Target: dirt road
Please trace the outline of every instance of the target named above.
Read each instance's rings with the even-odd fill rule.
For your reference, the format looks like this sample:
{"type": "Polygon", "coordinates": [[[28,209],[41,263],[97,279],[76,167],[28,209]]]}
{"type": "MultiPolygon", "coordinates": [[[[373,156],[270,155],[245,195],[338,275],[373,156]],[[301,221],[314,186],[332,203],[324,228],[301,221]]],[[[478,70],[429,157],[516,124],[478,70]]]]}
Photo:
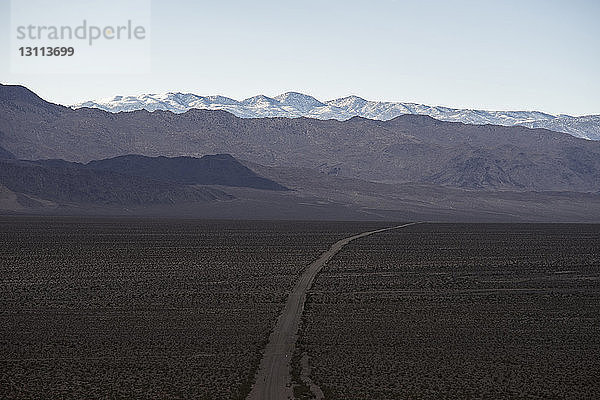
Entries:
{"type": "Polygon", "coordinates": [[[285,306],[270,337],[260,364],[256,382],[248,396],[248,400],[284,400],[293,398],[290,374],[290,362],[294,349],[296,337],[304,306],[307,291],[311,286],[317,274],[328,261],[346,245],[353,240],[377,233],[409,226],[417,223],[410,223],[402,225],[366,232],[340,240],[333,245],[306,269],[301,276],[289,296],[285,306]]]}

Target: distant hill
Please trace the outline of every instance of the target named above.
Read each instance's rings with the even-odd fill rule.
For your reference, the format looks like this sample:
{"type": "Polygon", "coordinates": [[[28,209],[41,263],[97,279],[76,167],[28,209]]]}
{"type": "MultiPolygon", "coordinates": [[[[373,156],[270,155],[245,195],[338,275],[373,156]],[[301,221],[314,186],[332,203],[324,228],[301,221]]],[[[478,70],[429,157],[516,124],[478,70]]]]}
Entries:
{"type": "Polygon", "coordinates": [[[208,202],[218,200],[228,200],[234,198],[222,191],[210,188],[195,187],[160,181],[156,181],[108,171],[98,171],[86,168],[76,163],[42,163],[14,160],[0,160],[0,184],[13,192],[32,196],[36,198],[64,203],[74,204],[115,205],[125,206],[136,205],[172,204],[190,202],[208,202]]]}
{"type": "Polygon", "coordinates": [[[0,104],[6,105],[15,110],[25,110],[33,108],[31,107],[43,108],[49,111],[53,110],[62,109],[64,110],[66,107],[47,102],[30,90],[20,85],[4,85],[0,84],[0,104]]]}
{"type": "Polygon", "coordinates": [[[173,158],[163,157],[149,157],[137,155],[130,155],[95,161],[86,164],[88,168],[99,171],[109,171],[156,180],[171,182],[188,185],[196,184],[205,185],[218,185],[238,187],[245,187],[269,190],[287,190],[285,187],[271,180],[259,176],[230,155],[226,154],[206,155],[201,158],[187,157],[177,157],[173,158]]]}
{"type": "Polygon", "coordinates": [[[30,161],[26,161],[0,157],[0,186],[19,195],[19,202],[45,200],[68,204],[107,206],[132,206],[173,205],[187,203],[202,203],[220,200],[230,200],[235,198],[221,190],[207,187],[205,185],[215,185],[279,191],[284,191],[288,189],[271,180],[261,177],[228,154],[208,155],[201,158],[183,157],[172,158],[129,155],[103,160],[99,160],[84,164],[57,159],[30,161]]]}

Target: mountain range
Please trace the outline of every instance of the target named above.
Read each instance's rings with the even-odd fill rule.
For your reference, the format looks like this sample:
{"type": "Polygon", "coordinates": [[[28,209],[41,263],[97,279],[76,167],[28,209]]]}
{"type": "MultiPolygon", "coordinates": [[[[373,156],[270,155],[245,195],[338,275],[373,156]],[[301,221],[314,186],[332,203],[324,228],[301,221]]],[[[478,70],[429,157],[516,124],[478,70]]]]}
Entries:
{"type": "Polygon", "coordinates": [[[45,101],[24,86],[0,85],[0,180],[0,209],[12,212],[83,213],[182,215],[199,218],[447,220],[474,221],[600,221],[600,143],[544,129],[515,126],[481,125],[442,121],[427,116],[407,114],[386,121],[356,117],[343,121],[306,118],[241,118],[222,110],[191,109],[179,114],[168,111],[112,113],[92,108],[73,109],[45,101]]]}
{"type": "Polygon", "coordinates": [[[260,95],[240,101],[222,96],[201,96],[189,93],[170,92],[162,94],[145,94],[137,96],[118,96],[88,101],[72,105],[71,108],[96,108],[115,113],[127,111],[145,110],[149,111],[164,110],[176,113],[182,113],[191,109],[224,110],[242,118],[284,117],[289,118],[305,117],[326,120],[326,119],[347,120],[355,116],[371,119],[386,121],[405,114],[424,115],[443,121],[482,125],[486,124],[508,126],[518,125],[533,128],[543,128],[591,140],[600,140],[600,115],[576,116],[556,115],[535,111],[491,111],[467,109],[460,109],[411,103],[368,101],[357,96],[350,96],[328,101],[320,101],[311,96],[296,92],[288,92],[272,98],[260,95]]]}

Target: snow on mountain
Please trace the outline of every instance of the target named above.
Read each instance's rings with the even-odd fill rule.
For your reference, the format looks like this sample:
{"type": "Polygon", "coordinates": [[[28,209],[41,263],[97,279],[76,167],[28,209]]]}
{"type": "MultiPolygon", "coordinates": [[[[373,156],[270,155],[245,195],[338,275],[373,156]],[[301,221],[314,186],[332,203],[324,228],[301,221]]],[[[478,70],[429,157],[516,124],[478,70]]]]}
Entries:
{"type": "Polygon", "coordinates": [[[539,120],[523,123],[521,125],[533,128],[542,128],[567,133],[577,137],[592,140],[600,140],[600,115],[592,115],[577,117],[573,117],[563,115],[553,119],[539,120]]]}
{"type": "Polygon", "coordinates": [[[224,110],[243,118],[286,117],[290,118],[305,117],[319,119],[347,120],[355,116],[378,120],[389,120],[404,114],[413,114],[426,115],[439,120],[472,124],[488,124],[509,126],[521,125],[533,128],[544,128],[591,140],[600,140],[600,115],[576,117],[565,115],[553,115],[536,111],[493,111],[451,108],[438,106],[431,106],[413,103],[368,101],[357,96],[350,96],[333,100],[322,102],[311,96],[296,92],[288,92],[272,98],[264,95],[259,95],[240,101],[222,96],[201,96],[189,93],[169,93],[162,94],[145,94],[137,96],[118,96],[84,102],[70,106],[74,108],[91,107],[111,112],[126,112],[144,109],[150,111],[165,110],[177,113],[183,113],[190,109],[224,110]]]}
{"type": "Polygon", "coordinates": [[[307,113],[311,112],[314,108],[326,107],[326,105],[315,98],[307,95],[296,92],[287,92],[276,97],[273,99],[284,105],[288,106],[303,113],[307,113]]]}
{"type": "Polygon", "coordinates": [[[211,96],[203,97],[211,103],[215,104],[228,105],[238,105],[239,103],[238,101],[227,97],[216,95],[211,96]]]}

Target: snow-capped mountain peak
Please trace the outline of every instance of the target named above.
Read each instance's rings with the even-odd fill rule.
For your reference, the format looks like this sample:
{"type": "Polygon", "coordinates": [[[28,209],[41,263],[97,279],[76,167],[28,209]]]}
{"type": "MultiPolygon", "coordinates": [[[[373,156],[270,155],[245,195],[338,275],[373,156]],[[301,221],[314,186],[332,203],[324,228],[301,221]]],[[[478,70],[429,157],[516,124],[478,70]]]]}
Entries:
{"type": "Polygon", "coordinates": [[[287,92],[273,98],[284,105],[289,106],[301,111],[307,112],[317,107],[322,107],[327,106],[315,98],[311,96],[296,92],[287,92]]]}
{"type": "Polygon", "coordinates": [[[211,95],[213,96],[209,96],[203,97],[212,104],[235,105],[239,104],[239,101],[223,96],[217,95],[211,95]]]}
{"type": "Polygon", "coordinates": [[[278,101],[272,98],[271,98],[264,95],[258,95],[253,97],[246,99],[241,102],[242,105],[251,106],[258,106],[262,107],[269,106],[277,106],[278,101]]]}
{"type": "Polygon", "coordinates": [[[357,109],[365,106],[368,102],[368,101],[360,97],[353,95],[333,100],[327,101],[327,104],[333,106],[342,108],[353,109],[357,109]]]}
{"type": "Polygon", "coordinates": [[[224,110],[243,118],[284,117],[290,118],[305,117],[320,119],[329,119],[346,120],[356,116],[379,120],[389,120],[401,115],[410,114],[426,115],[439,120],[472,124],[521,125],[533,128],[544,128],[591,140],[600,140],[600,115],[576,117],[562,114],[553,115],[537,111],[492,111],[469,109],[457,109],[439,106],[431,106],[413,103],[370,101],[354,95],[322,102],[311,96],[297,92],[287,92],[274,97],[259,95],[239,101],[223,96],[201,96],[191,93],[170,92],[162,94],[145,94],[137,96],[117,96],[84,102],[70,106],[74,108],[90,107],[112,112],[132,111],[145,109],[149,111],[166,110],[176,113],[183,113],[190,109],[224,110]]]}

